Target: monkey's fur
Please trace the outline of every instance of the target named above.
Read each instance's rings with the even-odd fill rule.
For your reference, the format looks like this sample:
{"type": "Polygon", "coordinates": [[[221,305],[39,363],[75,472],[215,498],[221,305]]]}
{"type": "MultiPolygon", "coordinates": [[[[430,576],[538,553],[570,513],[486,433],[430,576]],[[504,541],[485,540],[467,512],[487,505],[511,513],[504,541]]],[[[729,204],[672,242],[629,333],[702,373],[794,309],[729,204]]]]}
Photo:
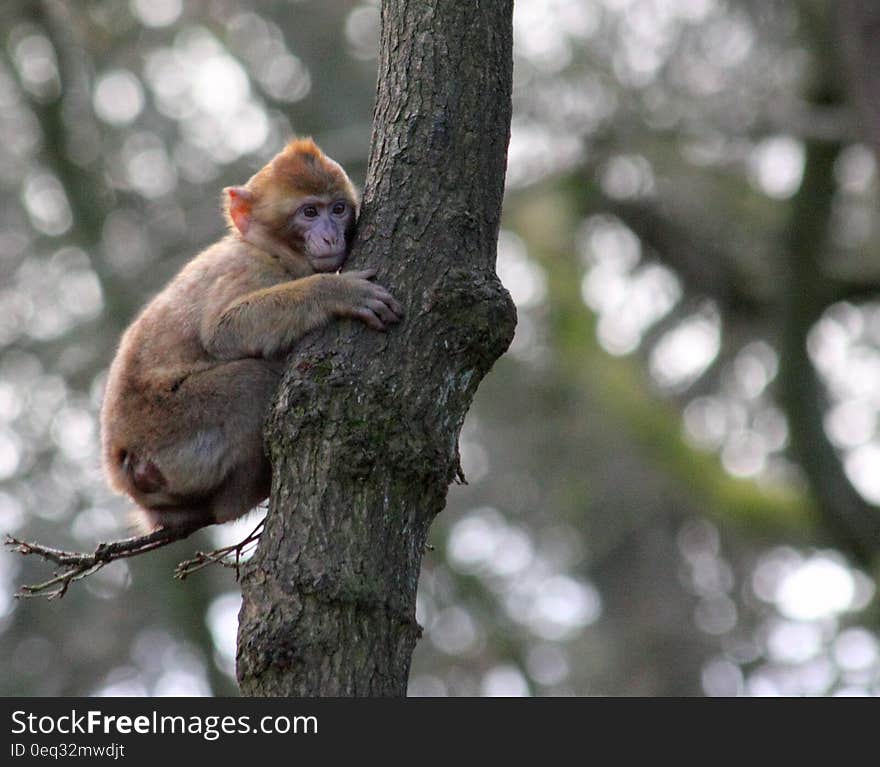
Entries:
{"type": "Polygon", "coordinates": [[[141,313],[124,335],[110,370],[101,415],[104,467],[111,487],[136,501],[138,526],[146,532],[161,527],[197,526],[231,520],[243,515],[269,495],[271,469],[263,450],[262,429],[263,416],[283,371],[283,356],[305,334],[336,317],[354,317],[379,330],[402,317],[402,307],[384,288],[370,281],[373,271],[336,273],[348,256],[357,214],[357,197],[345,172],[309,139],[294,140],[243,186],[226,189],[225,208],[230,234],[195,257],[141,313]]]}

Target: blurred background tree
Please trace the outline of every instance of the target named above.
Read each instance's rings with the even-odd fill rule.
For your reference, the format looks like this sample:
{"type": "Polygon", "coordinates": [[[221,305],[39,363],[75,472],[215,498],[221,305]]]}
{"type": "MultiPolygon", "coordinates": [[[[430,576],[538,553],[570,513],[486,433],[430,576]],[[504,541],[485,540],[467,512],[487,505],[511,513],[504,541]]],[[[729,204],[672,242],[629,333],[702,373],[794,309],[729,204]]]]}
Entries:
{"type": "MultiPolygon", "coordinates": [[[[467,486],[453,488],[423,568],[417,615],[426,632],[414,656],[410,694],[455,695],[877,694],[880,689],[875,557],[880,539],[880,326],[876,148],[876,14],[864,0],[517,0],[515,12],[516,56],[515,112],[498,272],[519,306],[519,324],[513,346],[482,385],[461,439],[467,486]]],[[[144,301],[220,230],[219,189],[246,179],[292,134],[311,134],[362,182],[369,141],[378,17],[375,3],[343,1],[153,0],[9,1],[0,10],[0,482],[0,532],[82,549],[125,532],[125,503],[107,492],[99,472],[96,414],[104,378],[118,335],[144,301]]],[[[0,690],[5,695],[235,695],[232,670],[239,593],[229,571],[206,571],[182,584],[171,579],[173,565],[193,550],[234,542],[255,524],[254,517],[152,555],[109,567],[56,602],[12,600],[15,586],[44,577],[44,565],[8,553],[0,557],[0,690]]]]}

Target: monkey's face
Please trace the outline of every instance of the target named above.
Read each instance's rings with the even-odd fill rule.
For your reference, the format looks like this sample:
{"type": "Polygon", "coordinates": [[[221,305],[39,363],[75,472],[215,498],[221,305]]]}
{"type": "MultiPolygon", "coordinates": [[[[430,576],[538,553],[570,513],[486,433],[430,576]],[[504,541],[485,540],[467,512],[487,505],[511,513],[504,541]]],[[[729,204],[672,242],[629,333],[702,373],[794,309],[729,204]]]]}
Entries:
{"type": "Polygon", "coordinates": [[[293,272],[300,273],[304,267],[303,260],[316,272],[334,272],[342,267],[348,255],[354,232],[358,209],[356,191],[341,166],[321,152],[311,139],[299,139],[292,142],[244,185],[226,188],[225,209],[229,223],[241,238],[286,262],[293,272]]]}
{"type": "Polygon", "coordinates": [[[302,250],[316,272],[333,272],[341,268],[347,258],[355,222],[355,207],[344,197],[314,197],[305,198],[294,212],[290,220],[294,243],[298,240],[302,245],[302,250]]]}

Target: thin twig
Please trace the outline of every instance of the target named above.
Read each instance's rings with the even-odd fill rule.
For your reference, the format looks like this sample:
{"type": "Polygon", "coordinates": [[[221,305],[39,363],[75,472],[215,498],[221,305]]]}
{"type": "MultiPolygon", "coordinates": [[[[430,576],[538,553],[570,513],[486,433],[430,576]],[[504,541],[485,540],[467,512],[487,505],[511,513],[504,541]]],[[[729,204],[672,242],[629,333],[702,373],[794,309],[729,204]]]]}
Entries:
{"type": "Polygon", "coordinates": [[[234,569],[237,582],[240,575],[241,558],[244,554],[246,548],[260,539],[265,521],[264,517],[247,537],[238,543],[209,552],[198,551],[192,559],[186,560],[178,564],[174,572],[175,577],[181,580],[209,565],[216,564],[234,569]],[[226,561],[234,553],[234,562],[226,561]]]}
{"type": "Polygon", "coordinates": [[[49,599],[62,598],[72,582],[80,580],[98,571],[111,562],[140,555],[187,537],[200,527],[163,528],[146,535],[98,544],[92,554],[60,550],[37,543],[20,540],[8,535],[3,543],[23,555],[36,555],[59,566],[52,578],[42,583],[21,586],[14,597],[21,598],[45,596],[49,599]]]}

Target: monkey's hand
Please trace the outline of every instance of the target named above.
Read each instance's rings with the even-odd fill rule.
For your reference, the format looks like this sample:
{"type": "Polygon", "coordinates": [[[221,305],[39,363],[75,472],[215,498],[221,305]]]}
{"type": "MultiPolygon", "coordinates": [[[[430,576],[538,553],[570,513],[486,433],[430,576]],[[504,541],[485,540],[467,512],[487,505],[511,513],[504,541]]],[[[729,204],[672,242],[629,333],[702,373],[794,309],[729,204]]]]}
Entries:
{"type": "Polygon", "coordinates": [[[344,280],[343,295],[337,309],[338,315],[360,320],[375,330],[384,331],[388,325],[399,322],[405,313],[402,306],[383,286],[371,281],[376,275],[376,269],[359,270],[340,274],[337,278],[344,280]]]}

